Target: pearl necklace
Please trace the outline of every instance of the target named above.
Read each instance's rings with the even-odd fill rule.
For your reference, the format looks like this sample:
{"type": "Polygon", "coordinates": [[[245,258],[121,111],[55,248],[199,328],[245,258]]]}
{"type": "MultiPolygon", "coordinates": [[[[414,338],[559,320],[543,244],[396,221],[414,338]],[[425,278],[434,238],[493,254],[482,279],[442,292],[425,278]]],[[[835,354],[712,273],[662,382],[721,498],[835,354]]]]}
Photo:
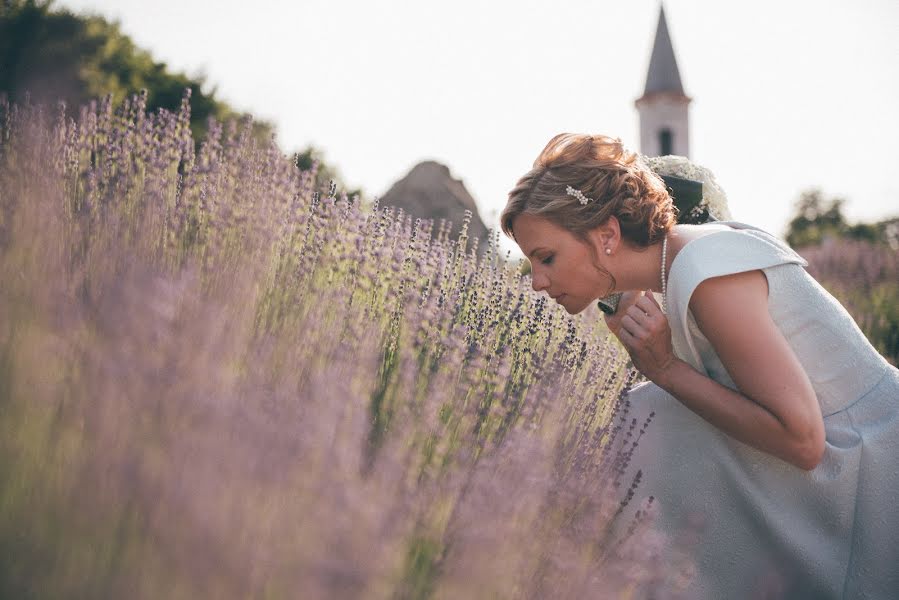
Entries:
{"type": "Polygon", "coordinates": [[[663,240],[661,260],[661,287],[663,304],[662,302],[663,313],[668,314],[667,305],[667,292],[666,269],[667,247],[667,232],[663,240]]]}

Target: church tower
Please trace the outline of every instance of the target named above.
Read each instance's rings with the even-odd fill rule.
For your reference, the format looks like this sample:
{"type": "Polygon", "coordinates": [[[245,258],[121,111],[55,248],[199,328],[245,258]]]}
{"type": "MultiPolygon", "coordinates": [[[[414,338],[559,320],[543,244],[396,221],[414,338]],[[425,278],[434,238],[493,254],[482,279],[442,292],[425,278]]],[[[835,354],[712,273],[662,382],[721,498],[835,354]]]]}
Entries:
{"type": "Polygon", "coordinates": [[[660,12],[644,93],[635,103],[639,113],[640,127],[640,152],[648,156],[660,156],[670,154],[689,156],[689,126],[688,109],[691,99],[684,92],[665,17],[663,5],[660,12]]]}

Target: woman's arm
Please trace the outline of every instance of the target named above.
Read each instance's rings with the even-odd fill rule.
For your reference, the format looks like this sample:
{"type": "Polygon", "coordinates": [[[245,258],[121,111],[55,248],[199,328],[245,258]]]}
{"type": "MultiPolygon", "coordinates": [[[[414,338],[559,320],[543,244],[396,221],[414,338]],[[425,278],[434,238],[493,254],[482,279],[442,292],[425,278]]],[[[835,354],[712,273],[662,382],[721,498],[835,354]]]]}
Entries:
{"type": "Polygon", "coordinates": [[[706,280],[698,286],[690,300],[690,309],[700,329],[712,345],[739,390],[734,391],[699,373],[688,364],[674,357],[667,320],[650,294],[639,297],[616,322],[609,318],[610,326],[628,350],[638,370],[704,419],[736,439],[807,470],[813,469],[821,460],[824,450],[824,427],[819,405],[813,389],[800,363],[769,315],[767,308],[768,282],[760,270],[745,273],[706,280]]]}

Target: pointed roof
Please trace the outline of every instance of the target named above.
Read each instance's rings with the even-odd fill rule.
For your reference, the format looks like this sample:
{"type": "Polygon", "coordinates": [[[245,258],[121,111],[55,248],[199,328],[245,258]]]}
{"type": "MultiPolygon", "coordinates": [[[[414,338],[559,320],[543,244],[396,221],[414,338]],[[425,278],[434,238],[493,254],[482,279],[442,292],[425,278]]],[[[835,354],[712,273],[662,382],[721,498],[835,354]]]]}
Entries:
{"type": "Polygon", "coordinates": [[[661,6],[659,18],[644,92],[644,96],[657,92],[674,92],[685,96],[665,17],[664,6],[661,6]]]}

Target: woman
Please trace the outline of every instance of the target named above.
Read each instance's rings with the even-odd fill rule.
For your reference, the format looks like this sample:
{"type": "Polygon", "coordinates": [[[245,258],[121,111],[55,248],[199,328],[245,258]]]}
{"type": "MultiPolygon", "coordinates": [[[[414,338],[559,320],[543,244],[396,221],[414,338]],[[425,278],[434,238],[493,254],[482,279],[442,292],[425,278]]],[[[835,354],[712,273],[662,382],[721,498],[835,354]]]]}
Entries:
{"type": "Polygon", "coordinates": [[[867,341],[847,312],[805,272],[803,259],[770,234],[736,222],[675,226],[676,211],[661,179],[616,140],[601,136],[562,134],[553,138],[510,194],[501,225],[531,261],[533,288],[547,293],[573,315],[613,291],[625,292],[617,312],[606,321],[649,382],[631,391],[632,411],[657,413],[634,458],[644,474],[643,494],[656,496],[662,506],[658,526],[672,536],[704,522],[695,552],[696,573],[687,596],[709,598],[899,598],[899,510],[889,505],[899,490],[899,374],[867,341]],[[650,291],[661,291],[661,303],[650,291]]]}

